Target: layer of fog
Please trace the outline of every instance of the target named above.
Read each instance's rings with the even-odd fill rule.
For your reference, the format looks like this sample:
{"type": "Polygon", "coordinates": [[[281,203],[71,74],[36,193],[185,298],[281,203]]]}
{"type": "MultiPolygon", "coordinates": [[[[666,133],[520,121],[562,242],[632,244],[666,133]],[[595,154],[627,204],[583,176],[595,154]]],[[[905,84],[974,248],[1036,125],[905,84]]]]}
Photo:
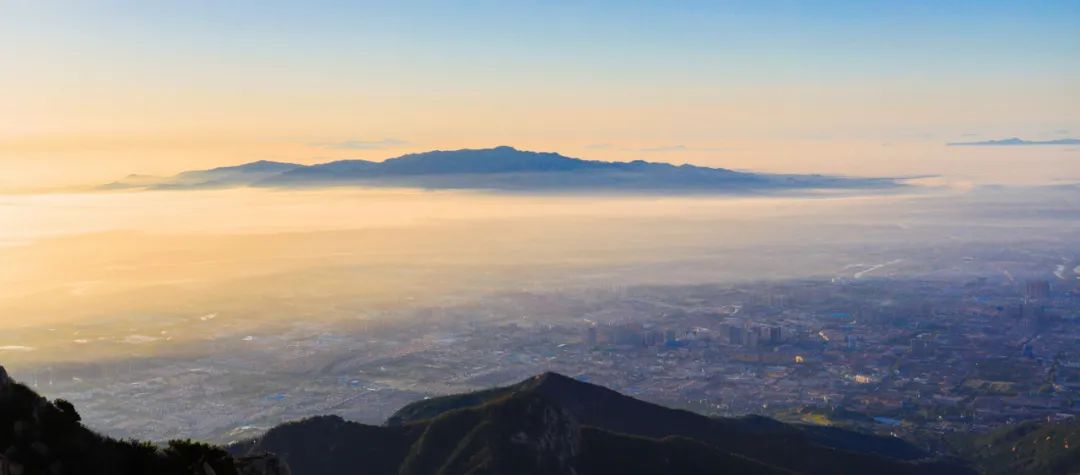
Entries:
{"type": "Polygon", "coordinates": [[[0,241],[8,244],[0,249],[0,318],[6,330],[0,338],[0,360],[10,365],[204,352],[197,342],[209,339],[278,331],[309,322],[331,324],[384,317],[399,309],[466,301],[505,290],[554,291],[615,285],[703,283],[810,277],[913,275],[947,271],[927,263],[927,250],[959,258],[968,244],[1043,242],[1068,250],[1080,224],[1080,193],[1069,187],[1050,189],[927,190],[890,196],[779,198],[538,197],[400,190],[341,190],[328,192],[216,191],[10,196],[0,204],[0,241]]]}

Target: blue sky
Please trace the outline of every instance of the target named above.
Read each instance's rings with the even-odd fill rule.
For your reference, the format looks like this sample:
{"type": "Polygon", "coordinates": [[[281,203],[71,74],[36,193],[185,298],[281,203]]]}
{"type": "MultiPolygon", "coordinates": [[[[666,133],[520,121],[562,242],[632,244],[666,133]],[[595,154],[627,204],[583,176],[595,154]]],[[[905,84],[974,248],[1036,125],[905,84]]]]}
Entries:
{"type": "Polygon", "coordinates": [[[176,2],[15,2],[6,6],[5,31],[45,42],[36,46],[57,47],[57,42],[79,41],[86,47],[109,47],[160,53],[185,51],[219,57],[234,54],[277,55],[314,62],[326,59],[325,47],[359,60],[436,59],[449,55],[468,64],[483,56],[516,57],[527,53],[537,59],[582,67],[596,64],[602,69],[619,65],[618,56],[652,66],[679,65],[678,61],[728,59],[746,65],[769,66],[770,61],[796,61],[796,66],[835,71],[900,71],[903,65],[958,70],[978,60],[1007,71],[1023,68],[1077,70],[1079,2],[860,2],[691,2],[380,2],[180,1],[176,2]]]}

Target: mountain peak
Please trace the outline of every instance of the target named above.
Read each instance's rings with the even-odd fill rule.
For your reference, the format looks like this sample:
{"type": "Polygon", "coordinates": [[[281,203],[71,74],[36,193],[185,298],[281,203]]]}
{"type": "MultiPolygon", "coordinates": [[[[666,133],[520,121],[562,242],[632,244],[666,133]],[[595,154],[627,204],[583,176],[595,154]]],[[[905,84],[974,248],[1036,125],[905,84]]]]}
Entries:
{"type": "Polygon", "coordinates": [[[520,391],[535,391],[541,393],[552,391],[557,391],[561,392],[572,391],[588,390],[599,387],[575,379],[556,372],[548,371],[532,377],[514,386],[520,391]]]}
{"type": "Polygon", "coordinates": [[[577,383],[578,381],[574,378],[552,371],[545,371],[529,379],[532,381],[544,382],[553,381],[561,383],[566,382],[570,382],[577,383]]]}

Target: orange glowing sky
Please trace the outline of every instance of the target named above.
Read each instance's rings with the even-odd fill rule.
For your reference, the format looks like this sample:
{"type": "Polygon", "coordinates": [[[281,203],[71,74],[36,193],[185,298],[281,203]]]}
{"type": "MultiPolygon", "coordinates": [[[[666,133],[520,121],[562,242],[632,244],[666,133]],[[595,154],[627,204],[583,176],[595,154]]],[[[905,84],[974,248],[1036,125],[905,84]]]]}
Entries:
{"type": "Polygon", "coordinates": [[[1080,136],[1080,12],[1069,2],[1022,5],[1012,3],[829,2],[812,8],[797,2],[702,2],[566,5],[506,2],[422,3],[400,6],[379,2],[55,2],[13,1],[0,5],[0,190],[18,190],[106,181],[131,173],[159,174],[266,159],[309,163],[348,158],[382,159],[413,151],[506,145],[592,159],[685,162],[741,169],[869,175],[943,175],[954,181],[1039,183],[1080,180],[1080,147],[949,148],[945,142],[1019,137],[1041,140],[1080,136]]]}

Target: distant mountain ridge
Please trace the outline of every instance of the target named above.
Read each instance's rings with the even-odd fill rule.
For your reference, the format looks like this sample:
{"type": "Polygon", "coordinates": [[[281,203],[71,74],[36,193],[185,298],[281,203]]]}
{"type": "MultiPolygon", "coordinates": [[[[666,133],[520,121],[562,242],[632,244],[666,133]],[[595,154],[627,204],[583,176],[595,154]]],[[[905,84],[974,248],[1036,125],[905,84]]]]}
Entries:
{"type": "Polygon", "coordinates": [[[101,189],[128,189],[137,188],[160,189],[200,189],[250,186],[262,180],[303,167],[305,165],[298,164],[263,160],[240,165],[221,167],[205,170],[186,171],[171,177],[160,177],[144,175],[130,175],[120,180],[103,185],[101,189]]]}
{"type": "Polygon", "coordinates": [[[1050,145],[1080,145],[1080,139],[1074,138],[1068,138],[1038,141],[1039,140],[1028,140],[1014,137],[1003,139],[966,142],[954,142],[946,144],[949,146],[1027,146],[1050,145]]]}
{"type": "Polygon", "coordinates": [[[228,167],[184,172],[175,176],[159,178],[134,175],[100,187],[104,189],[199,189],[250,186],[254,187],[307,188],[336,186],[413,187],[433,189],[483,189],[507,191],[584,191],[740,193],[822,189],[876,189],[902,186],[897,180],[889,178],[857,178],[816,175],[766,174],[733,171],[727,169],[640,161],[610,162],[577,159],[556,153],[524,151],[506,145],[494,148],[438,151],[409,154],[379,162],[363,160],[344,160],[312,165],[263,161],[228,167]]]}

